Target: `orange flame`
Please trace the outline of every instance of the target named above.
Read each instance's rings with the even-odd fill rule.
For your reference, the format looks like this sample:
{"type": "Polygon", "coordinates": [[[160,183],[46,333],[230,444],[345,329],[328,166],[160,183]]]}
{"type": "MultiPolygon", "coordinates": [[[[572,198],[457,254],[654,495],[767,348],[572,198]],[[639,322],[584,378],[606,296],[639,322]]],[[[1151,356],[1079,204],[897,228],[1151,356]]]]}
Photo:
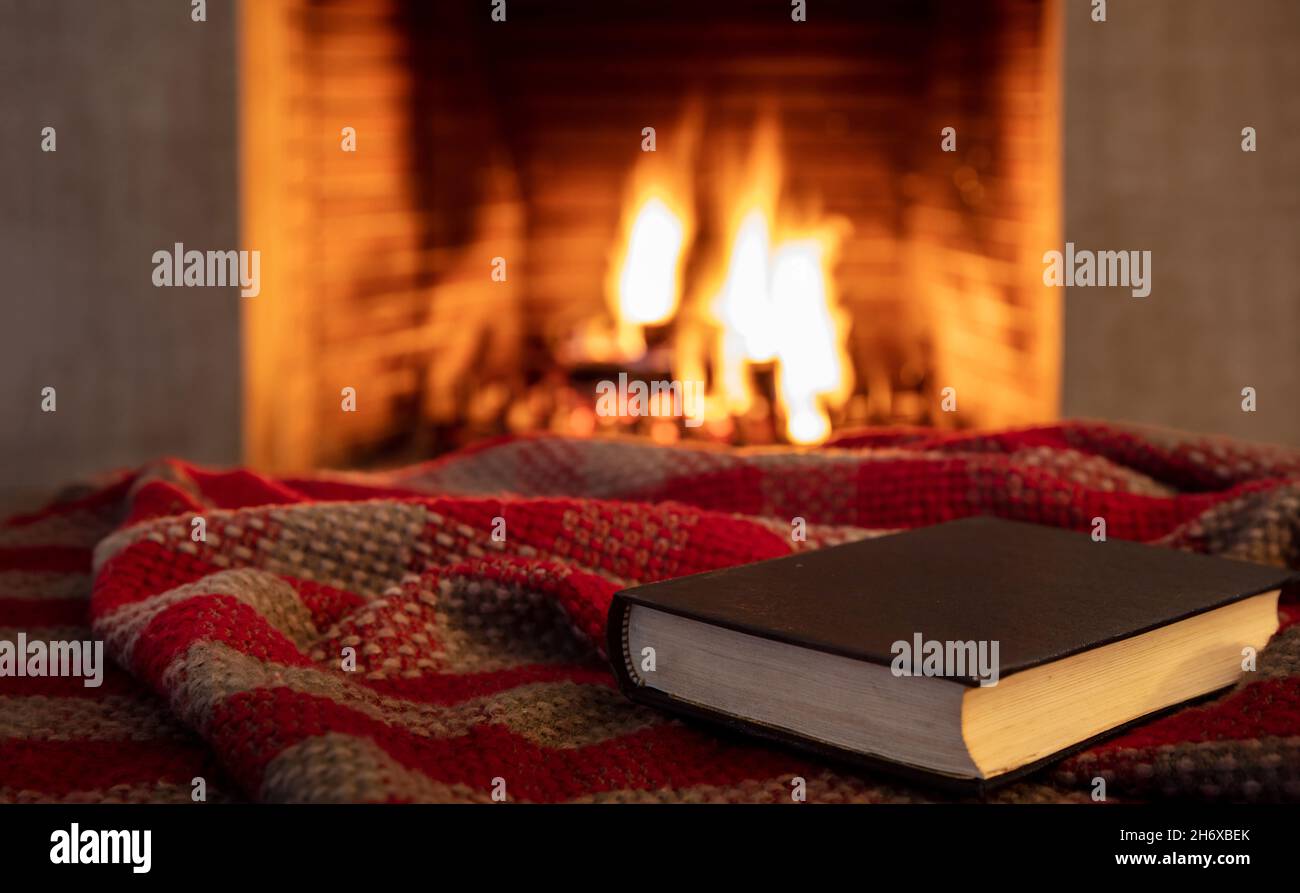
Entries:
{"type": "Polygon", "coordinates": [[[830,434],[831,425],[827,407],[839,408],[851,394],[852,378],[844,342],[847,329],[846,316],[833,299],[831,278],[826,274],[828,243],[823,239],[810,237],[783,242],[773,256],[772,291],[774,330],[777,334],[777,390],[784,412],[787,435],[793,443],[807,444],[821,442],[830,434]]]}
{"type": "Polygon", "coordinates": [[[686,317],[676,340],[676,376],[694,381],[711,367],[709,414],[742,416],[754,408],[753,367],[770,363],[775,372],[776,408],[791,443],[810,444],[824,441],[831,431],[830,411],[844,406],[854,384],[846,347],[848,317],[837,304],[832,272],[841,232],[836,222],[805,214],[799,226],[780,210],[782,170],[775,118],[761,119],[746,160],[721,166],[734,180],[716,183],[726,247],[713,276],[692,290],[701,300],[681,308],[682,259],[694,232],[694,218],[680,197],[690,194],[679,177],[642,165],[637,171],[608,288],[621,343],[629,356],[645,350],[643,327],[686,317]],[[700,323],[713,332],[701,338],[700,323]]]}
{"type": "Polygon", "coordinates": [[[640,325],[652,325],[668,321],[676,311],[679,293],[678,270],[684,239],[684,226],[681,218],[658,195],[651,195],[642,202],[634,220],[618,279],[618,306],[623,320],[640,325]]]}
{"type": "Polygon", "coordinates": [[[784,421],[787,439],[797,444],[819,443],[831,433],[829,410],[841,407],[852,393],[852,373],[846,350],[847,318],[836,302],[831,271],[839,239],[838,228],[823,220],[799,230],[778,211],[782,178],[778,130],[771,114],[761,120],[746,164],[740,167],[743,182],[724,184],[720,200],[732,222],[725,276],[708,309],[719,330],[714,358],[715,388],[728,411],[740,415],[751,409],[753,398],[751,369],[756,364],[775,363],[777,408],[784,421]]]}
{"type": "Polygon", "coordinates": [[[644,327],[669,322],[677,311],[682,291],[682,269],[685,250],[694,232],[694,218],[687,201],[691,193],[690,163],[698,128],[699,108],[691,102],[672,133],[671,150],[642,153],[634,170],[620,227],[621,233],[606,281],[606,294],[617,328],[616,339],[626,357],[638,356],[645,351],[644,327]]]}

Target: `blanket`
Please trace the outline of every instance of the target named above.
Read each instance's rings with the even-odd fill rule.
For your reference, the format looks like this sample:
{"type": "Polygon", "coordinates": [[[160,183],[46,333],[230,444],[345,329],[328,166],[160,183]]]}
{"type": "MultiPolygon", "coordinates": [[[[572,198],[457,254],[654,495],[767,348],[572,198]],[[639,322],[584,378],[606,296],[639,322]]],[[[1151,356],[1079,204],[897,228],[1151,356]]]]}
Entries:
{"type": "MultiPolygon", "coordinates": [[[[800,779],[808,802],[891,802],[942,799],[944,795],[660,714],[627,702],[616,689],[601,647],[610,595],[626,585],[713,569],[976,514],[987,514],[1086,531],[1104,517],[1108,536],[1300,568],[1300,451],[1086,422],[1008,431],[949,433],[903,428],[846,435],[819,449],[727,449],[535,435],[491,441],[422,465],[391,471],[273,479],[246,470],[216,471],[169,459],[71,490],[44,509],[0,524],[0,640],[103,641],[110,664],[97,688],[76,677],[0,677],[0,800],[10,801],[790,802],[800,779]]],[[[1121,734],[995,793],[994,800],[1091,802],[1103,778],[1107,800],[1300,801],[1300,604],[1286,591],[1280,631],[1236,688],[1121,734]]]]}

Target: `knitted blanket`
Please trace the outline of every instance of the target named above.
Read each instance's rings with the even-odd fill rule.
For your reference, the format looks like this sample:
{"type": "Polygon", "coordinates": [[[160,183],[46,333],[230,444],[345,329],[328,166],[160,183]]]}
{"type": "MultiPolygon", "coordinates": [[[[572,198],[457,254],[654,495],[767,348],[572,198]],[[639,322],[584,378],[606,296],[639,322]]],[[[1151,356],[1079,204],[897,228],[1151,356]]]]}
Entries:
{"type": "MultiPolygon", "coordinates": [[[[103,641],[111,664],[97,688],[76,677],[0,677],[0,800],[135,801],[250,799],[269,801],[790,801],[793,780],[803,778],[809,802],[928,800],[943,795],[667,717],[627,702],[615,688],[602,651],[604,617],[612,593],[625,586],[982,513],[1083,530],[1105,517],[1109,536],[1300,568],[1300,451],[1075,422],[1009,432],[948,434],[902,429],[845,437],[819,450],[729,450],[536,436],[495,441],[399,472],[279,479],[163,461],[66,495],[44,510],[0,524],[0,640],[103,641]]],[[[1300,607],[1284,592],[1281,630],[1235,690],[1145,724],[1001,790],[1004,801],[1090,800],[1100,776],[1110,801],[1154,799],[1300,800],[1300,607]]]]}

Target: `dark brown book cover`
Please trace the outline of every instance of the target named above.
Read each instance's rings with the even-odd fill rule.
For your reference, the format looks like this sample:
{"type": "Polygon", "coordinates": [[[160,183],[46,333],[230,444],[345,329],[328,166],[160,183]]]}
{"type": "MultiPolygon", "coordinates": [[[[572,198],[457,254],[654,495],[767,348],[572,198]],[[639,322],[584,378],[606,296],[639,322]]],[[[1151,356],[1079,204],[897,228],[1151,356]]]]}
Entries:
{"type": "MultiPolygon", "coordinates": [[[[1139,634],[1282,586],[1294,575],[1284,569],[1117,540],[1095,541],[1087,534],[987,517],[976,517],[882,537],[634,587],[614,595],[606,630],[611,662],[624,692],[635,701],[743,728],[752,733],[960,789],[981,789],[1013,779],[1092,742],[1095,738],[1019,770],[973,784],[859,755],[680,702],[636,683],[624,651],[624,623],[629,605],[641,605],[760,637],[884,665],[893,661],[892,643],[922,634],[927,641],[999,641],[1001,677],[1139,634]]],[[[952,680],[976,686],[974,677],[952,680]]]]}

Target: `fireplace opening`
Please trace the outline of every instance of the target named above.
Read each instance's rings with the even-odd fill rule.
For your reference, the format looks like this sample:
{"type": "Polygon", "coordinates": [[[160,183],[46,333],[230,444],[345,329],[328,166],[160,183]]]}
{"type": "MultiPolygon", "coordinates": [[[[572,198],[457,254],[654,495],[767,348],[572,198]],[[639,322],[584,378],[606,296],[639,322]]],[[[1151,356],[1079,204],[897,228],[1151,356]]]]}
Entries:
{"type": "Polygon", "coordinates": [[[298,0],[273,10],[248,3],[244,13],[245,227],[249,241],[276,246],[279,270],[266,273],[277,297],[246,312],[248,452],[268,469],[393,462],[437,453],[496,434],[536,431],[637,434],[665,443],[685,439],[745,444],[817,444],[846,428],[884,423],[968,427],[1046,422],[1057,412],[1060,298],[1042,283],[1041,254],[1059,242],[1058,43],[1055,3],[1034,0],[820,3],[817,14],[795,22],[790,7],[747,0],[701,5],[680,0],[602,4],[510,0],[504,23],[470,5],[378,0],[298,0]],[[358,413],[341,413],[333,394],[356,387],[358,413]],[[346,128],[354,134],[354,152],[340,147],[346,128]]]}

